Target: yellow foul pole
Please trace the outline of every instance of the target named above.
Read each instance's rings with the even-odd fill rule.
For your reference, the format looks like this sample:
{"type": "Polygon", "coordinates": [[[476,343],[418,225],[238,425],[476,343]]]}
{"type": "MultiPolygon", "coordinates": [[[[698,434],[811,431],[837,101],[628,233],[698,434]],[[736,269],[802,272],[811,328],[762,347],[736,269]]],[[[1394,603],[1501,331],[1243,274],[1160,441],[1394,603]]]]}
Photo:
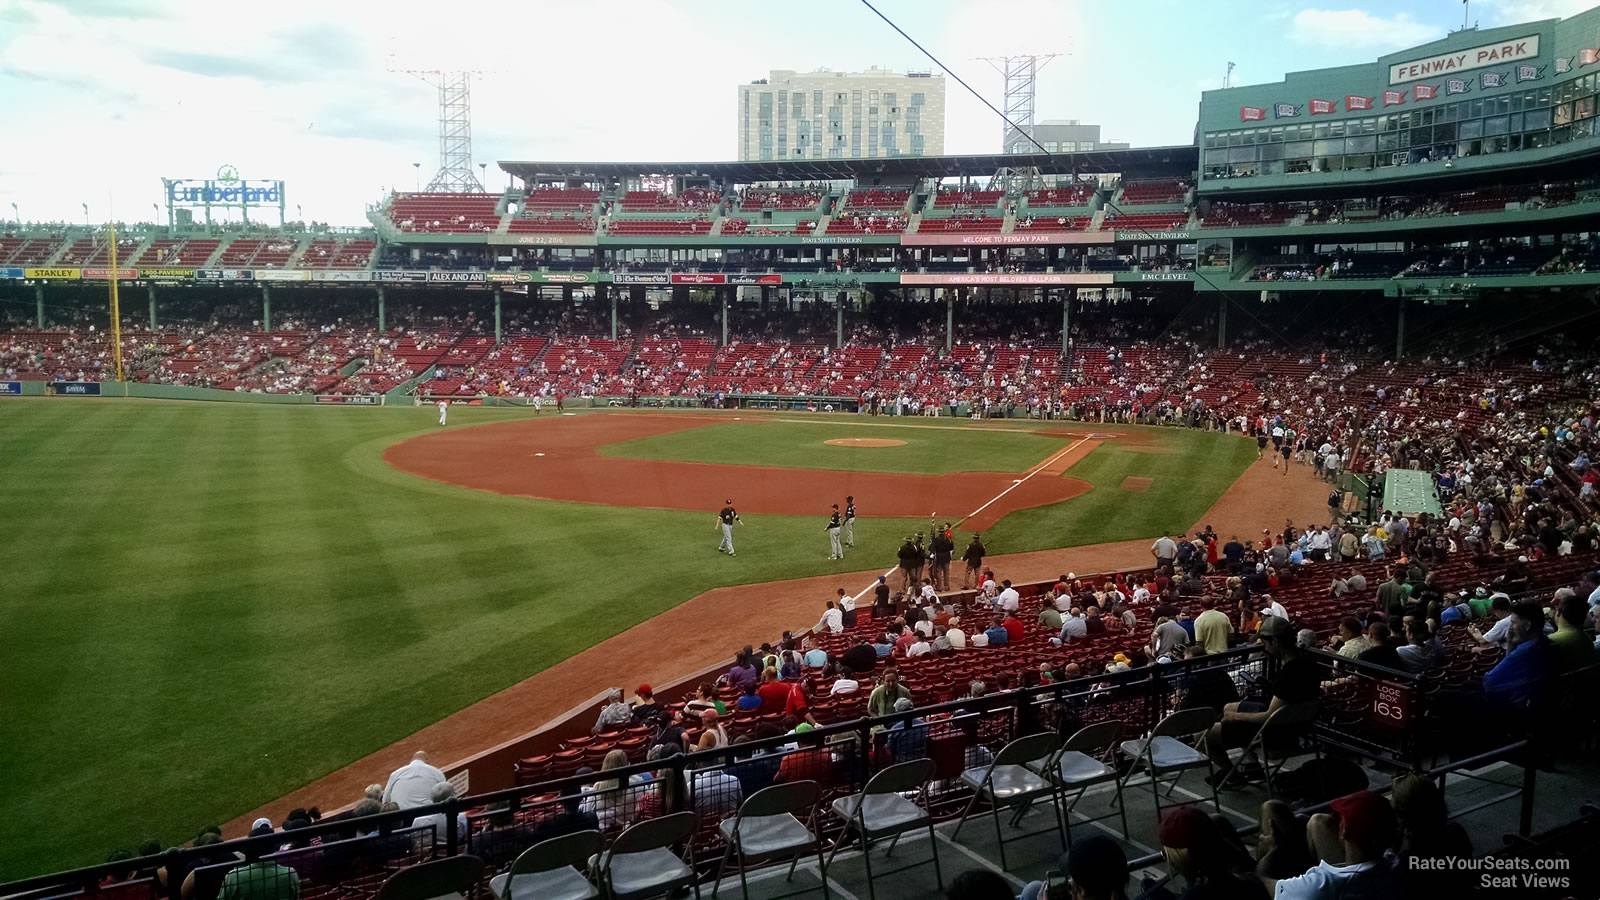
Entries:
{"type": "Polygon", "coordinates": [[[124,376],[121,346],[120,313],[118,288],[119,280],[117,236],[114,225],[108,225],[108,230],[110,245],[109,251],[110,283],[110,304],[112,347],[115,364],[115,380],[122,383],[124,376]]]}

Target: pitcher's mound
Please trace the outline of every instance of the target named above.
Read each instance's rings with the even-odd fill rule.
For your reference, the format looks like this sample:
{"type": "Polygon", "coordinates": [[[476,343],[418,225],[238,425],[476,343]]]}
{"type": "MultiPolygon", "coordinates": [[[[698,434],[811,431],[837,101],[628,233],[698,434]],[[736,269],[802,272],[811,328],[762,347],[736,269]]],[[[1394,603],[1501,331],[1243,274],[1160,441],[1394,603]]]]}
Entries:
{"type": "Polygon", "coordinates": [[[1147,492],[1152,482],[1152,478],[1144,476],[1127,476],[1121,484],[1121,490],[1128,492],[1136,492],[1140,493],[1147,492]]]}
{"type": "Polygon", "coordinates": [[[866,438],[842,438],[826,440],[826,444],[830,445],[869,448],[881,448],[906,445],[906,441],[890,439],[866,438]]]}

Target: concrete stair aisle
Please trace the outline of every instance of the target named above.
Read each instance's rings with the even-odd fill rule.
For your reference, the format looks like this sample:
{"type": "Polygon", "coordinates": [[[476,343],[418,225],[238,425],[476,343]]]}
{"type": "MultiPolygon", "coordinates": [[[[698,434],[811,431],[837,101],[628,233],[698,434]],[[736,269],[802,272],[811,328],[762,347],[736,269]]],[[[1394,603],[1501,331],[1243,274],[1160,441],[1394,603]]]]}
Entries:
{"type": "Polygon", "coordinates": [[[293,269],[298,267],[306,252],[313,242],[313,237],[308,234],[302,234],[298,240],[295,249],[291,252],[289,257],[285,264],[285,268],[293,269]]]}

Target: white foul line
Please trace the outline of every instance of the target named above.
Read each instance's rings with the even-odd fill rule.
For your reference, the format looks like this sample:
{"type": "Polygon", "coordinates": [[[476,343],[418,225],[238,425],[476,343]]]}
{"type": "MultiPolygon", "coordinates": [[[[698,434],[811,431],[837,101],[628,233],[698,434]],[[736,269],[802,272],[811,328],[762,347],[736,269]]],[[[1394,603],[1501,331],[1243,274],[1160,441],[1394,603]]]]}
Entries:
{"type": "Polygon", "coordinates": [[[1037,466],[1022,478],[1014,481],[1012,485],[969,514],[963,520],[975,516],[1010,492],[1029,480],[1052,463],[1086,441],[1091,439],[1088,437],[1084,437],[1068,446],[1037,466]]]}

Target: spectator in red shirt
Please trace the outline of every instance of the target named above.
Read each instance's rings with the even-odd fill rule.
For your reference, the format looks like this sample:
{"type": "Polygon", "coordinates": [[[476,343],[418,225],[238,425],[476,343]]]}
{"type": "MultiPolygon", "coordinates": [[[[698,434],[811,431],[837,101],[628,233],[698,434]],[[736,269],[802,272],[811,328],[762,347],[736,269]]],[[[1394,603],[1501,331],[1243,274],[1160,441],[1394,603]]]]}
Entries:
{"type": "Polygon", "coordinates": [[[778,782],[812,780],[825,787],[831,785],[833,774],[833,760],[830,751],[824,746],[820,735],[803,723],[796,730],[800,749],[784,756],[774,780],[778,782]]]}
{"type": "Polygon", "coordinates": [[[1002,624],[1008,634],[1008,643],[1015,644],[1021,641],[1025,634],[1025,626],[1017,617],[1015,612],[1008,612],[1002,624]]]}
{"type": "Polygon", "coordinates": [[[769,667],[762,672],[762,684],[756,689],[761,701],[759,709],[761,713],[783,712],[789,699],[790,692],[790,685],[779,680],[777,668],[769,667]]]}

